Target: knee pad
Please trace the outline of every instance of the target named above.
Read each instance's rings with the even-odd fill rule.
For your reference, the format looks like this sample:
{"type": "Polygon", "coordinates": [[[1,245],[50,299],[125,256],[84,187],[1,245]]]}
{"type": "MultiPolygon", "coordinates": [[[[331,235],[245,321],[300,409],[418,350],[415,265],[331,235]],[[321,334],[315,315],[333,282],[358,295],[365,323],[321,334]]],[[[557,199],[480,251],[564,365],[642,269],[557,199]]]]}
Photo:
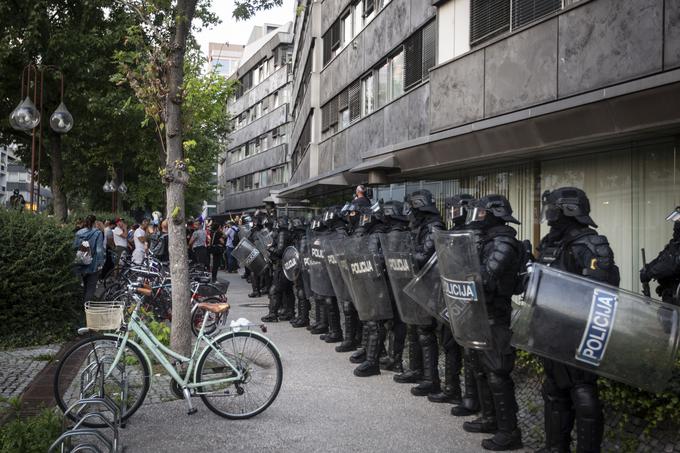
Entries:
{"type": "Polygon", "coordinates": [[[602,418],[602,406],[598,394],[597,388],[595,385],[587,384],[580,384],[574,386],[571,390],[571,398],[575,412],[579,418],[598,419],[602,418]]]}
{"type": "Polygon", "coordinates": [[[492,371],[487,373],[487,377],[489,386],[495,394],[497,391],[502,391],[508,388],[514,389],[514,383],[509,374],[494,372],[492,371]]]}

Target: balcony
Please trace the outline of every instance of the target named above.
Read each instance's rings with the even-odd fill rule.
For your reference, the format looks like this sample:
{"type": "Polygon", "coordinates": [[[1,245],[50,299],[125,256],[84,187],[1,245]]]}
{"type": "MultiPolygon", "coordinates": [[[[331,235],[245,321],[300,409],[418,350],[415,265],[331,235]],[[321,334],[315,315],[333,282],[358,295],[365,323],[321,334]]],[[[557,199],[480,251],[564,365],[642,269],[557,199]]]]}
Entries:
{"type": "Polygon", "coordinates": [[[287,154],[287,144],[284,143],[254,155],[235,163],[227,165],[223,174],[219,175],[225,180],[229,180],[283,164],[286,162],[287,154]]]}
{"type": "Polygon", "coordinates": [[[239,116],[242,112],[251,107],[268,95],[280,89],[286,85],[288,81],[287,77],[288,65],[283,65],[271,74],[256,86],[252,88],[237,99],[228,102],[228,109],[232,117],[239,116]]]}
{"type": "Polygon", "coordinates": [[[231,133],[229,137],[228,149],[233,149],[250,141],[275,128],[288,122],[288,104],[285,103],[262,116],[245,126],[231,133]]]}

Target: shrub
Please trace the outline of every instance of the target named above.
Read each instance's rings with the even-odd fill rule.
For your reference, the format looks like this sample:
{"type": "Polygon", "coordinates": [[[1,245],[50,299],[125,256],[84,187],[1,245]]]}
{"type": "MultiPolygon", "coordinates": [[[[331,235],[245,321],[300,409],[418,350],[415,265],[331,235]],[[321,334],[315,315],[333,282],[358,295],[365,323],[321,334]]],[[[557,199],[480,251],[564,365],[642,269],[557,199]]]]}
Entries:
{"type": "Polygon", "coordinates": [[[72,263],[74,256],[72,245],[74,235],[71,227],[62,226],[46,216],[0,209],[0,258],[0,326],[0,346],[21,346],[46,343],[60,340],[73,333],[73,329],[82,315],[81,292],[78,278],[73,274],[72,263]]]}
{"type": "Polygon", "coordinates": [[[14,453],[18,452],[27,453],[44,453],[59,436],[62,432],[62,417],[53,410],[48,409],[44,409],[39,415],[25,419],[16,418],[0,428],[0,453],[14,453]]]}

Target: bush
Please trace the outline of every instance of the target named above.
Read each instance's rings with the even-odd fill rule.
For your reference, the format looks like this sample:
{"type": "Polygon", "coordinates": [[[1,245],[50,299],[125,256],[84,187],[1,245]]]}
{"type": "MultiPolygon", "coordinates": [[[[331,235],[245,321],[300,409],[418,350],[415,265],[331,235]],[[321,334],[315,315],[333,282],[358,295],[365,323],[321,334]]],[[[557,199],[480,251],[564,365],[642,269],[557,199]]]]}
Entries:
{"type": "Polygon", "coordinates": [[[60,340],[70,335],[82,316],[81,291],[78,278],[73,274],[72,265],[74,254],[72,247],[74,235],[71,227],[61,226],[47,216],[0,209],[0,258],[0,326],[0,347],[43,344],[60,340]]]}
{"type": "Polygon", "coordinates": [[[14,453],[18,452],[27,453],[45,453],[51,445],[62,434],[62,417],[53,410],[48,409],[44,409],[39,415],[25,419],[16,418],[0,428],[0,453],[14,453]]]}

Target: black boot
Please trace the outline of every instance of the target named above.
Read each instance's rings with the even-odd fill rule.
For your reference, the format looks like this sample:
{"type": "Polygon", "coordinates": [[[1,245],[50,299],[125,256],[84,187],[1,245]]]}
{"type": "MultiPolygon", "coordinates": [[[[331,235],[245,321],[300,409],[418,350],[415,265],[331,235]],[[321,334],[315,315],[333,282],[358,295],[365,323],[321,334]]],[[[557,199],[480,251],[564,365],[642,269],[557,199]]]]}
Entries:
{"type": "Polygon", "coordinates": [[[298,310],[298,319],[291,323],[294,328],[298,328],[305,327],[309,326],[310,321],[309,319],[310,303],[308,299],[303,299],[299,301],[298,310]]]}
{"type": "Polygon", "coordinates": [[[350,301],[343,301],[343,311],[345,323],[344,324],[344,339],[342,343],[335,348],[336,352],[349,352],[357,349],[357,345],[355,341],[358,319],[356,315],[356,311],[352,309],[350,301]]]}
{"type": "Polygon", "coordinates": [[[570,452],[571,438],[571,432],[573,427],[574,419],[570,398],[566,398],[546,393],[544,388],[543,396],[544,400],[544,409],[545,439],[546,447],[542,449],[544,453],[566,453],[570,452]]]}
{"type": "Polygon", "coordinates": [[[509,374],[505,374],[490,372],[488,374],[489,384],[492,391],[496,415],[498,430],[493,437],[482,441],[482,448],[494,451],[506,451],[519,449],[523,447],[521,432],[517,425],[517,411],[518,409],[515,397],[514,384],[509,374]]]}
{"type": "Polygon", "coordinates": [[[463,429],[468,432],[481,433],[494,433],[498,430],[492,393],[489,387],[486,375],[483,371],[476,372],[476,379],[481,409],[481,417],[463,424],[463,429]]]}
{"type": "Polygon", "coordinates": [[[459,356],[456,356],[457,352],[453,350],[448,350],[445,355],[445,371],[444,373],[445,385],[439,393],[428,395],[428,400],[437,403],[442,403],[461,404],[461,391],[459,374],[460,370],[459,356]]]}
{"type": "Polygon", "coordinates": [[[479,412],[480,408],[477,386],[475,375],[475,367],[479,366],[477,353],[474,351],[466,349],[465,354],[464,376],[465,380],[464,386],[465,392],[462,398],[462,404],[455,406],[451,409],[451,414],[455,416],[469,416],[479,412]]]}
{"type": "Polygon", "coordinates": [[[328,323],[329,329],[327,334],[323,340],[327,343],[337,343],[343,341],[343,336],[340,321],[340,316],[338,306],[336,301],[334,298],[330,298],[327,300],[328,308],[328,323]]]}
{"type": "Polygon", "coordinates": [[[279,319],[277,314],[281,304],[281,291],[273,290],[269,297],[269,314],[261,318],[261,322],[277,322],[279,319]]]}
{"type": "Polygon", "coordinates": [[[423,328],[419,327],[419,341],[422,347],[423,361],[423,380],[416,386],[411,389],[411,393],[415,396],[426,396],[430,394],[435,394],[441,392],[438,366],[439,350],[435,333],[428,327],[423,328]]]}
{"type": "Polygon", "coordinates": [[[253,291],[254,292],[249,293],[248,296],[250,298],[257,298],[261,297],[261,294],[262,293],[253,291]]]}
{"type": "MultiPolygon", "coordinates": [[[[307,326],[307,330],[311,330],[315,329],[320,322],[322,316],[321,311],[321,303],[318,299],[314,298],[313,297],[314,311],[314,323],[313,321],[312,323],[310,319],[310,324],[311,325],[307,326]]],[[[310,312],[311,310],[311,305],[310,307],[310,312]]]]}
{"type": "Polygon", "coordinates": [[[416,329],[414,326],[409,326],[407,336],[409,352],[409,365],[408,369],[401,373],[394,375],[393,380],[398,383],[417,383],[423,379],[423,364],[422,349],[418,341],[418,337],[416,329]]]}
{"type": "Polygon", "coordinates": [[[597,384],[585,384],[578,385],[571,389],[571,399],[573,403],[576,416],[577,448],[577,453],[586,453],[599,452],[601,448],[604,426],[603,416],[601,404],[598,397],[597,388],[597,384]]]}
{"type": "Polygon", "coordinates": [[[366,359],[354,371],[354,375],[360,377],[366,377],[380,374],[380,370],[378,361],[382,344],[384,340],[384,329],[381,329],[382,323],[374,321],[370,321],[364,324],[364,329],[368,331],[366,353],[366,359]]]}
{"type": "Polygon", "coordinates": [[[352,363],[360,364],[364,362],[366,357],[366,352],[368,341],[368,336],[369,332],[364,323],[362,323],[362,334],[361,345],[355,352],[350,355],[349,361],[352,363]]]}
{"type": "Polygon", "coordinates": [[[315,327],[311,329],[311,333],[315,335],[327,333],[329,329],[328,322],[328,306],[321,301],[318,301],[318,312],[319,318],[317,318],[317,323],[315,327]]]}

